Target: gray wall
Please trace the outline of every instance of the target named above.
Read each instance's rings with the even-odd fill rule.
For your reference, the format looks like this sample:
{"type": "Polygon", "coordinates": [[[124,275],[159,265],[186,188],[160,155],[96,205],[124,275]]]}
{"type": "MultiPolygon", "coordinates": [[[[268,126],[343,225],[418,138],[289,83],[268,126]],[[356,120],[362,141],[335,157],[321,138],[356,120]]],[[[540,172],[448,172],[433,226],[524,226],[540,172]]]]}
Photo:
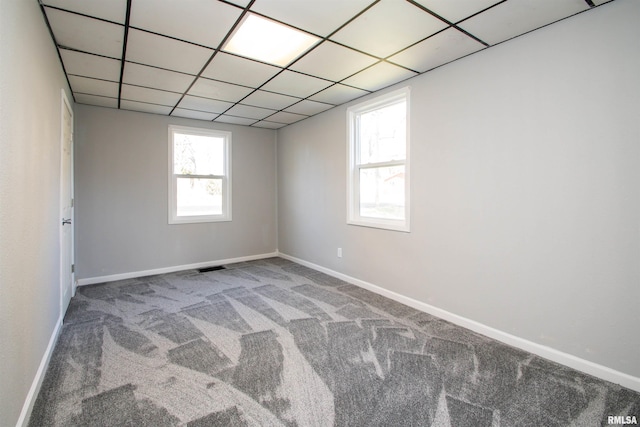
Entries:
{"type": "Polygon", "coordinates": [[[278,169],[279,251],[373,284],[530,341],[640,378],[639,308],[640,294],[640,125],[638,105],[640,98],[640,1],[619,0],[458,61],[406,82],[411,88],[411,234],[346,225],[346,106],[340,107],[278,131],[278,169]],[[336,247],[343,247],[344,258],[336,258],[336,247]]]}
{"type": "Polygon", "coordinates": [[[69,100],[68,88],[56,52],[36,1],[0,0],[0,426],[15,426],[50,339],[60,318],[59,249],[60,213],[59,209],[60,177],[61,89],[65,88],[69,100]]]}
{"type": "Polygon", "coordinates": [[[76,105],[76,135],[75,133],[76,261],[78,279],[90,278],[270,253],[276,252],[276,180],[275,131],[199,121],[81,105],[76,105]],[[232,131],[232,175],[233,222],[169,225],[167,216],[168,172],[168,124],[175,124],[232,131]]]}

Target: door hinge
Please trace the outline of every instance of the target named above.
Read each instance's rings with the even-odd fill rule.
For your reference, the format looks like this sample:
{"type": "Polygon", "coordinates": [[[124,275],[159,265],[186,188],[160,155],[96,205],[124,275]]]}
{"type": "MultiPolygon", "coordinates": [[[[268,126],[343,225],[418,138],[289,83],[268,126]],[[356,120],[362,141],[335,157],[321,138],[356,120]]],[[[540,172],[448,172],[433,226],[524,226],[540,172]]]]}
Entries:
{"type": "Polygon", "coordinates": [[[74,273],[75,271],[75,264],[72,264],[71,267],[71,273],[74,273]]]}

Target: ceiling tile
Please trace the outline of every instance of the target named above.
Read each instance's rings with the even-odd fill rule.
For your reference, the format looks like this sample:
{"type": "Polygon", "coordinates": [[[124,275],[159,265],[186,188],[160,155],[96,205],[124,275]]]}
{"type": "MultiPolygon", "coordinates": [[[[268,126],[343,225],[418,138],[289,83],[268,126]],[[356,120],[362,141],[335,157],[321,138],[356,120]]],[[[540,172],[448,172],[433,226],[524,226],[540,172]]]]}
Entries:
{"type": "Polygon", "coordinates": [[[214,58],[201,75],[204,77],[236,84],[257,87],[261,85],[280,71],[280,68],[236,56],[222,52],[218,52],[214,58]]]}
{"type": "Polygon", "coordinates": [[[94,0],[90,1],[84,0],[43,0],[42,4],[53,6],[67,10],[76,12],[106,20],[113,21],[121,24],[125,24],[126,12],[126,0],[94,0]]]}
{"type": "Polygon", "coordinates": [[[420,72],[424,72],[431,69],[466,55],[485,48],[485,46],[455,28],[449,28],[419,43],[400,53],[389,58],[390,61],[414,70],[420,72]]]}
{"type": "Polygon", "coordinates": [[[322,102],[337,105],[347,102],[354,99],[368,94],[369,92],[363,90],[340,84],[336,84],[320,92],[309,98],[310,100],[322,102]]]}
{"type": "Polygon", "coordinates": [[[372,91],[375,91],[391,85],[398,82],[417,75],[417,73],[408,70],[385,62],[381,62],[345,80],[344,83],[360,88],[372,91]]]}
{"type": "Polygon", "coordinates": [[[401,2],[394,0],[382,0],[330,38],[343,44],[373,55],[381,57],[386,57],[446,27],[445,23],[419,8],[405,1],[401,2]]]}
{"type": "Polygon", "coordinates": [[[167,69],[195,75],[199,73],[206,62],[211,56],[213,51],[209,49],[142,31],[130,29],[128,37],[126,60],[167,69]]]}
{"type": "Polygon", "coordinates": [[[134,0],[132,4],[130,22],[131,26],[143,29],[216,49],[231,28],[241,13],[243,9],[228,5],[220,1],[202,0],[190,0],[186,2],[171,0],[134,0]]]}
{"type": "Polygon", "coordinates": [[[199,78],[191,88],[188,93],[191,95],[226,101],[237,102],[252,92],[251,88],[231,84],[203,78],[199,78]]]}
{"type": "Polygon", "coordinates": [[[280,123],[289,124],[302,120],[308,117],[308,116],[285,112],[280,112],[268,117],[268,121],[280,123]]]}
{"type": "Polygon", "coordinates": [[[121,109],[143,112],[157,114],[165,115],[169,115],[173,107],[170,107],[140,102],[126,100],[122,100],[120,106],[121,109]]]}
{"type": "Polygon", "coordinates": [[[120,76],[121,62],[117,60],[75,51],[64,49],[60,49],[60,53],[66,72],[70,74],[101,79],[115,81],[119,81],[120,76]]]}
{"type": "Polygon", "coordinates": [[[256,107],[248,106],[237,104],[232,108],[224,114],[240,117],[249,118],[258,120],[263,119],[275,113],[277,111],[256,107]]]}
{"type": "Polygon", "coordinates": [[[74,93],[81,93],[116,98],[118,97],[119,83],[108,81],[76,76],[69,76],[69,82],[74,93]]]}
{"type": "Polygon", "coordinates": [[[306,115],[313,115],[329,109],[334,107],[333,105],[307,100],[303,100],[298,103],[287,108],[283,111],[289,112],[306,115]]]}
{"type": "Polygon", "coordinates": [[[305,98],[331,85],[331,82],[310,76],[287,70],[285,70],[262,87],[262,89],[279,93],[295,96],[301,98],[305,98]]]}
{"type": "Polygon", "coordinates": [[[191,110],[179,108],[175,108],[171,114],[171,116],[174,116],[194,119],[212,121],[219,114],[215,113],[211,113],[191,110]]]}
{"type": "Polygon", "coordinates": [[[228,0],[229,3],[232,3],[244,8],[245,7],[252,1],[250,0],[228,0]]]}
{"type": "Polygon", "coordinates": [[[124,100],[136,101],[174,107],[180,99],[181,95],[176,93],[163,91],[141,87],[124,84],[122,86],[121,99],[124,100]]]}
{"type": "Polygon", "coordinates": [[[256,122],[256,119],[250,119],[239,117],[223,115],[221,115],[215,119],[215,122],[220,122],[233,124],[244,125],[250,125],[256,122]]]}
{"type": "Polygon", "coordinates": [[[323,78],[334,81],[340,81],[376,62],[376,58],[361,53],[328,41],[321,44],[290,67],[291,69],[323,78]]]}
{"type": "Polygon", "coordinates": [[[124,69],[123,83],[183,93],[187,90],[189,86],[193,81],[195,77],[191,75],[185,74],[127,62],[124,69]]]}
{"type": "Polygon", "coordinates": [[[78,103],[83,104],[99,106],[111,108],[118,108],[118,101],[116,98],[112,98],[93,95],[85,94],[74,94],[75,101],[78,103]]]}
{"type": "Polygon", "coordinates": [[[199,97],[187,95],[179,102],[178,106],[180,108],[220,114],[224,112],[228,109],[233,106],[233,103],[222,101],[199,97]]]}
{"type": "Polygon", "coordinates": [[[278,129],[283,127],[287,125],[285,124],[272,122],[266,121],[259,121],[252,126],[256,127],[274,129],[278,129]]]}
{"type": "Polygon", "coordinates": [[[418,3],[424,6],[433,12],[453,23],[455,23],[472,15],[502,1],[503,0],[454,0],[414,0],[418,3]]]}
{"type": "Polygon", "coordinates": [[[258,90],[242,100],[243,104],[278,110],[283,109],[299,101],[299,98],[292,97],[264,91],[258,90]]]}
{"type": "Polygon", "coordinates": [[[326,36],[336,30],[343,24],[368,6],[372,0],[307,0],[303,1],[281,0],[257,0],[250,9],[298,28],[304,29],[317,35],[326,36]]]}
{"type": "Polygon", "coordinates": [[[124,30],[123,26],[71,13],[45,7],[47,16],[57,43],[61,46],[114,58],[121,58],[123,47],[124,30]]]}
{"type": "Polygon", "coordinates": [[[584,0],[560,0],[550,1],[528,0],[512,1],[505,2],[461,23],[460,27],[482,40],[492,45],[572,15],[590,8],[584,0]]]}

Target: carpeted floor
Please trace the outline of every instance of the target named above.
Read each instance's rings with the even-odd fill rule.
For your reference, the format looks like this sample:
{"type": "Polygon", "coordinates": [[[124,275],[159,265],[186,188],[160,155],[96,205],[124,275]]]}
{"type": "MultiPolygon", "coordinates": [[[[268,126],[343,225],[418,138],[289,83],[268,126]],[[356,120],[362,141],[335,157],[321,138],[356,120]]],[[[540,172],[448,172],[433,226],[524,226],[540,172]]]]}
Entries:
{"type": "Polygon", "coordinates": [[[230,265],[224,270],[201,273],[193,270],[78,288],[66,315],[64,325],[30,419],[30,426],[413,426],[462,427],[531,426],[604,426],[611,416],[640,416],[640,394],[542,359],[290,261],[276,258],[230,265]]]}

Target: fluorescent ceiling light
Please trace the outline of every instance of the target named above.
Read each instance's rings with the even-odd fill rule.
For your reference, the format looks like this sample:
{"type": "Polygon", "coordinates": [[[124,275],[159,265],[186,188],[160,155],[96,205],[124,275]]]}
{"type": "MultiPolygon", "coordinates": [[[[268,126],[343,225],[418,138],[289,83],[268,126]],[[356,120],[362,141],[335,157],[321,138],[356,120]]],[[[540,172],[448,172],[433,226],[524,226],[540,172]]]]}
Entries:
{"type": "Polygon", "coordinates": [[[249,13],[243,20],[228,42],[224,45],[223,50],[235,54],[284,67],[320,40],[319,38],[276,22],[249,13]]]}

